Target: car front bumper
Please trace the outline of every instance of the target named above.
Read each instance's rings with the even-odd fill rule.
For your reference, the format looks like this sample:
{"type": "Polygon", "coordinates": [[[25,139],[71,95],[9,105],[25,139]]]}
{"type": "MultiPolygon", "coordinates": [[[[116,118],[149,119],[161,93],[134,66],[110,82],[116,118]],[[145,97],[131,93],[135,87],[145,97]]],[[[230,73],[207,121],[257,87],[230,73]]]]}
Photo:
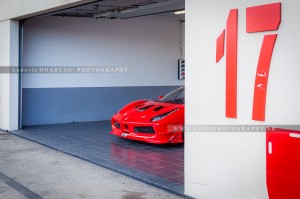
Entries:
{"type": "Polygon", "coordinates": [[[183,143],[183,131],[172,131],[167,127],[170,126],[166,124],[154,123],[142,123],[124,122],[120,121],[113,117],[111,121],[112,125],[112,129],[111,134],[124,138],[132,140],[135,140],[144,142],[156,144],[178,143],[183,143]],[[136,131],[136,127],[141,128],[146,128],[148,132],[138,132],[136,131]]]}

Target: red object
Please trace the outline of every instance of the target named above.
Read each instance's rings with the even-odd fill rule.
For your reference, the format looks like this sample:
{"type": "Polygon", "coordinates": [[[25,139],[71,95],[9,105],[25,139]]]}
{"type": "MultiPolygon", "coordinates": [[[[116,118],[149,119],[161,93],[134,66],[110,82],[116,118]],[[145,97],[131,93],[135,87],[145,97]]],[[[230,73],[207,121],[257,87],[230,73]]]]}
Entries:
{"type": "Polygon", "coordinates": [[[218,62],[224,55],[224,41],[225,35],[225,31],[224,29],[219,37],[218,36],[216,47],[216,62],[218,62]]]}
{"type": "Polygon", "coordinates": [[[267,137],[266,141],[267,151],[267,186],[270,199],[300,199],[300,131],[287,130],[281,129],[273,129],[268,131],[267,132],[267,137]]]}
{"type": "Polygon", "coordinates": [[[131,103],[122,108],[121,110],[112,117],[112,130],[111,134],[128,139],[146,142],[155,144],[178,143],[183,143],[184,110],[184,86],[165,95],[160,99],[155,101],[153,100],[138,100],[131,103]]]}
{"type": "Polygon", "coordinates": [[[274,4],[269,4],[251,7],[246,8],[246,30],[248,33],[255,32],[268,31],[277,30],[280,24],[281,20],[281,3],[272,3],[274,4]]]}
{"type": "Polygon", "coordinates": [[[254,88],[254,95],[253,106],[252,119],[255,120],[261,121],[265,121],[265,117],[266,97],[267,89],[269,72],[270,64],[272,56],[273,49],[276,41],[277,34],[272,34],[274,35],[265,35],[264,38],[259,58],[256,74],[256,76],[254,88]]]}
{"type": "Polygon", "coordinates": [[[226,117],[232,118],[236,118],[237,116],[237,56],[238,24],[238,10],[236,9],[231,9],[227,21],[226,32],[227,30],[226,37],[226,117]]]}

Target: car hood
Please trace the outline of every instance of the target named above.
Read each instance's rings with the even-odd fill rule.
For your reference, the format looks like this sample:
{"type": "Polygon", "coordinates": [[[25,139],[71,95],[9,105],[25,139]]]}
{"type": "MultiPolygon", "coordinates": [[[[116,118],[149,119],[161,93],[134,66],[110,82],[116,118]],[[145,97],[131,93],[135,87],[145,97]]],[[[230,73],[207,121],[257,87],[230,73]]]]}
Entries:
{"type": "Polygon", "coordinates": [[[136,106],[121,110],[117,115],[122,121],[131,122],[137,122],[135,121],[144,122],[149,122],[153,117],[172,111],[176,109],[182,109],[184,108],[184,104],[167,103],[163,102],[155,101],[147,101],[141,103],[137,105],[136,106]]]}

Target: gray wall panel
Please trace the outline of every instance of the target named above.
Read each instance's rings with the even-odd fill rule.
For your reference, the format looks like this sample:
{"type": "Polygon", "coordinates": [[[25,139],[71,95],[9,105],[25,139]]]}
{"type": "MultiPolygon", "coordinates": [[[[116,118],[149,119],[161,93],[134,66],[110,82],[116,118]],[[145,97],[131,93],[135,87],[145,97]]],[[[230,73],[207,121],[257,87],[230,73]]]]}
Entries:
{"type": "Polygon", "coordinates": [[[163,95],[179,86],[148,86],[146,87],[112,87],[90,88],[23,88],[23,126],[46,124],[93,121],[103,120],[107,120],[124,105],[136,99],[156,99],[158,95],[163,95]]]}

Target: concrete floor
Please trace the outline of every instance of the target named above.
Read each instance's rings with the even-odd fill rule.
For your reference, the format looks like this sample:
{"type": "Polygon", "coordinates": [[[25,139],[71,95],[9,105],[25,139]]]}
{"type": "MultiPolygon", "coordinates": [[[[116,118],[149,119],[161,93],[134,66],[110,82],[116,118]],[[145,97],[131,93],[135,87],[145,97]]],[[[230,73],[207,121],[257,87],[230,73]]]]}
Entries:
{"type": "Polygon", "coordinates": [[[172,192],[183,194],[184,190],[184,145],[156,145],[123,139],[110,134],[111,128],[110,121],[99,121],[95,122],[88,122],[44,125],[24,127],[22,130],[11,132],[14,134],[68,154],[82,159],[139,180],[148,183],[157,187],[166,189],[172,192]]]}
{"type": "Polygon", "coordinates": [[[164,191],[119,174],[98,166],[37,144],[4,132],[0,132],[0,198],[10,199],[28,198],[32,199],[49,198],[53,199],[57,198],[61,199],[76,198],[131,199],[149,199],[154,198],[175,199],[179,197],[164,191]]]}

